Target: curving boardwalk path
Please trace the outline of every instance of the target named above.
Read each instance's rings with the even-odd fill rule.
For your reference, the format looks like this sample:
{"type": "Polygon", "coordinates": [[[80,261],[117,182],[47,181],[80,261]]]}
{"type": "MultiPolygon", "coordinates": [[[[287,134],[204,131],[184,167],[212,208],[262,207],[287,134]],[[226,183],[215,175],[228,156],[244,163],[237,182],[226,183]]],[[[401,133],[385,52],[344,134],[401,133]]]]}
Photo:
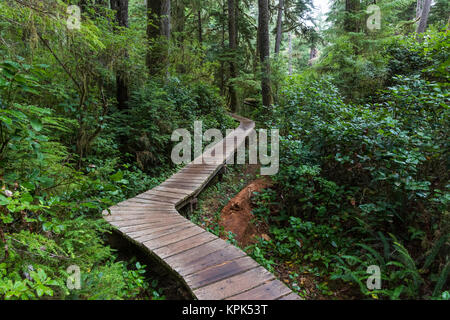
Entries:
{"type": "Polygon", "coordinates": [[[227,158],[233,157],[237,146],[245,142],[245,138],[255,126],[253,121],[233,115],[236,120],[240,121],[240,126],[213,147],[202,154],[203,161],[196,165],[195,160],[160,185],[129,200],[119,203],[103,213],[105,219],[117,229],[125,237],[145,249],[178,276],[187,286],[197,299],[206,300],[238,299],[243,300],[272,300],[276,299],[293,300],[301,299],[285,285],[243,252],[243,251],[201,228],[179,214],[176,210],[188,204],[198,195],[223,167],[227,158]],[[227,144],[232,147],[224,148],[227,144]]]}

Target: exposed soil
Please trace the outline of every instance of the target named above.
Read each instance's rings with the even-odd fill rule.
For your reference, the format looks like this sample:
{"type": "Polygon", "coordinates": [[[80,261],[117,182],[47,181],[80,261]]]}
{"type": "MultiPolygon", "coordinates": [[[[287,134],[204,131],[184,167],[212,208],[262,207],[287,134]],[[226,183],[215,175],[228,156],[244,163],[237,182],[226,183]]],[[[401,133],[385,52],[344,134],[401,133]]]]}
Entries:
{"type": "MultiPolygon", "coordinates": [[[[267,234],[268,226],[260,223],[255,224],[254,220],[255,218],[252,212],[252,197],[254,196],[254,192],[259,192],[264,189],[271,186],[272,182],[266,178],[259,178],[261,179],[254,180],[243,189],[222,209],[219,221],[219,225],[224,228],[225,233],[231,232],[235,235],[235,239],[240,247],[245,247],[256,242],[258,237],[261,237],[267,240],[271,239],[267,234]]],[[[225,234],[222,238],[227,239],[225,234]]]]}
{"type": "MultiPolygon", "coordinates": [[[[215,180],[200,196],[197,210],[190,216],[198,225],[218,235],[222,238],[228,240],[230,231],[234,234],[237,246],[244,250],[247,246],[256,242],[255,238],[260,237],[270,240],[271,235],[268,224],[251,214],[255,205],[252,200],[254,194],[272,186],[271,180],[267,178],[260,178],[259,173],[260,166],[256,165],[246,165],[246,166],[230,169],[220,181],[215,180]]],[[[326,295],[317,286],[324,281],[312,271],[304,271],[304,267],[292,261],[281,261],[274,256],[274,273],[277,278],[293,289],[297,289],[302,298],[318,300],[331,299],[355,299],[351,286],[332,281],[329,283],[330,293],[326,295]]],[[[278,211],[272,211],[271,215],[277,215],[278,211]]]]}

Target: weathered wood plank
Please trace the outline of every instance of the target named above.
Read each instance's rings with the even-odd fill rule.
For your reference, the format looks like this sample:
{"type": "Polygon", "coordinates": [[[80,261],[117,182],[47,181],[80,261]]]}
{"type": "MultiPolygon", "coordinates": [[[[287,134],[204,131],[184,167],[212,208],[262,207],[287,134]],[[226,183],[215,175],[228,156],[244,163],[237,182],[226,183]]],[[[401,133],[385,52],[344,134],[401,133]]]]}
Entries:
{"type": "Polygon", "coordinates": [[[205,232],[175,243],[162,247],[153,251],[161,258],[164,259],[193,248],[197,248],[199,246],[203,244],[217,239],[214,235],[208,232],[205,232]]]}
{"type": "Polygon", "coordinates": [[[191,226],[193,227],[186,228],[183,232],[177,233],[168,234],[168,235],[155,239],[148,241],[143,242],[144,246],[145,246],[151,250],[154,250],[159,248],[188,238],[201,233],[206,232],[206,231],[201,228],[196,226],[191,226]]]}
{"type": "Polygon", "coordinates": [[[188,193],[178,193],[167,191],[159,191],[161,190],[151,189],[153,190],[146,191],[146,192],[139,195],[138,197],[156,196],[160,196],[177,199],[183,198],[188,196],[188,193]]]}
{"type": "Polygon", "coordinates": [[[302,298],[295,293],[293,292],[289,294],[282,297],[276,300],[302,300],[302,298]]]}
{"type": "Polygon", "coordinates": [[[234,260],[225,262],[202,270],[198,272],[185,276],[184,278],[186,282],[192,289],[196,289],[207,285],[230,277],[257,267],[259,266],[254,260],[247,256],[243,256],[234,260]]]}
{"type": "Polygon", "coordinates": [[[193,263],[211,253],[218,251],[222,251],[223,247],[223,240],[217,238],[213,241],[205,243],[198,247],[193,248],[172,256],[165,259],[166,263],[168,263],[172,268],[176,270],[176,269],[193,263]]]}
{"type": "Polygon", "coordinates": [[[158,227],[158,225],[165,225],[168,223],[175,224],[181,222],[179,223],[186,221],[186,219],[177,219],[169,220],[165,219],[167,220],[162,220],[143,224],[130,226],[122,227],[119,229],[123,232],[128,234],[127,235],[132,233],[150,228],[158,227]]]}
{"type": "Polygon", "coordinates": [[[156,219],[160,219],[163,221],[173,220],[178,217],[174,214],[158,214],[151,212],[147,212],[149,213],[142,214],[138,214],[116,215],[112,215],[104,218],[109,222],[120,221],[124,221],[140,219],[149,217],[155,220],[156,222],[156,219]]]}
{"type": "Polygon", "coordinates": [[[133,231],[127,231],[126,234],[130,237],[135,238],[133,239],[139,240],[140,237],[148,236],[148,235],[152,234],[152,235],[165,230],[172,232],[176,231],[176,228],[178,228],[186,225],[187,221],[183,221],[179,220],[181,221],[164,222],[148,226],[148,227],[138,230],[134,229],[133,231]]]}
{"type": "Polygon", "coordinates": [[[262,267],[258,267],[237,275],[194,290],[194,294],[200,299],[215,300],[221,300],[241,293],[265,283],[275,278],[275,277],[262,267]]]}
{"type": "Polygon", "coordinates": [[[180,197],[174,198],[176,197],[170,197],[158,195],[145,195],[141,196],[138,196],[134,198],[136,199],[149,200],[158,202],[174,204],[182,200],[185,197],[180,197]]]}
{"type": "Polygon", "coordinates": [[[191,191],[186,189],[179,188],[174,188],[164,187],[162,184],[157,187],[151,190],[160,190],[164,192],[164,191],[172,193],[177,193],[186,195],[190,195],[191,193],[191,191]]]}
{"type": "Polygon", "coordinates": [[[142,243],[163,237],[167,235],[173,235],[178,236],[178,234],[182,233],[187,229],[192,228],[192,226],[190,222],[187,221],[177,226],[172,226],[170,225],[166,228],[162,230],[153,232],[153,230],[149,231],[146,235],[135,237],[133,237],[135,240],[142,243]]]}
{"type": "Polygon", "coordinates": [[[225,300],[275,300],[284,296],[285,295],[290,293],[291,291],[290,289],[278,280],[274,280],[270,282],[249,290],[240,294],[228,298],[225,300]]]}
{"type": "Polygon", "coordinates": [[[157,217],[149,217],[151,216],[143,218],[118,221],[111,221],[110,223],[119,228],[121,227],[132,226],[136,226],[152,222],[159,221],[164,221],[165,218],[157,217]]]}
{"type": "Polygon", "coordinates": [[[193,273],[198,272],[207,268],[227,262],[245,256],[245,255],[242,251],[231,245],[226,245],[220,250],[216,251],[209,254],[206,254],[201,257],[190,263],[186,262],[183,266],[174,266],[174,270],[176,270],[180,275],[185,276],[193,273]]]}

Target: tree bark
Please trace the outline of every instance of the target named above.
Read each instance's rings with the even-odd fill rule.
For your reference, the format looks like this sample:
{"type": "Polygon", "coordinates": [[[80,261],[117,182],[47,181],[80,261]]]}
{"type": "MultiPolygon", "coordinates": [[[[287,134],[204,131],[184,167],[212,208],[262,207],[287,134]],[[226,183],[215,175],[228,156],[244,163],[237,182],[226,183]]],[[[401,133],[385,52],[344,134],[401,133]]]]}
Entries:
{"type": "Polygon", "coordinates": [[[275,54],[278,54],[280,50],[282,39],[282,29],[283,21],[282,16],[283,18],[284,4],[284,0],[279,0],[278,9],[277,25],[276,34],[275,50],[275,54]]]}
{"type": "Polygon", "coordinates": [[[147,36],[149,44],[146,60],[146,64],[149,70],[150,74],[157,74],[164,70],[166,70],[169,53],[169,41],[171,34],[171,0],[147,0],[147,17],[148,21],[147,28],[147,36]]]}
{"type": "Polygon", "coordinates": [[[161,17],[161,35],[165,37],[166,39],[170,39],[171,35],[171,0],[162,0],[161,17]]]}
{"type": "MultiPolygon", "coordinates": [[[[221,35],[222,36],[221,43],[222,53],[225,53],[226,50],[225,47],[226,21],[226,8],[227,4],[226,4],[225,0],[222,0],[222,10],[223,16],[221,20],[221,26],[222,30],[221,35]]],[[[224,59],[220,59],[220,78],[221,82],[220,83],[221,95],[225,95],[225,64],[223,60],[224,59]]]]}
{"type": "MultiPolygon", "coordinates": [[[[129,97],[128,88],[128,80],[126,76],[126,73],[122,71],[118,71],[116,76],[117,92],[117,97],[118,105],[120,110],[124,110],[128,108],[128,101],[129,97]]],[[[128,28],[128,0],[110,0],[111,9],[116,11],[116,19],[118,26],[128,28]]],[[[125,53],[125,57],[129,54],[125,53]]]]}
{"type": "Polygon", "coordinates": [[[293,33],[289,32],[289,75],[291,75],[293,74],[293,70],[292,55],[292,34],[293,33]]]}
{"type": "MultiPolygon", "coordinates": [[[[118,104],[119,110],[124,110],[128,109],[129,92],[128,85],[128,79],[126,74],[123,70],[119,70],[116,74],[116,97],[118,104]]],[[[110,0],[111,9],[116,11],[116,21],[119,27],[128,28],[128,0],[110,0]]],[[[124,52],[124,58],[128,57],[128,52],[124,52]]]]}
{"type": "Polygon", "coordinates": [[[269,5],[268,0],[258,0],[258,23],[259,43],[259,47],[262,75],[261,80],[261,84],[263,105],[267,107],[271,105],[272,101],[270,79],[270,49],[269,26],[269,5]]]}
{"type": "Polygon", "coordinates": [[[310,66],[312,66],[314,62],[314,60],[317,56],[318,55],[318,51],[316,47],[315,43],[313,43],[311,44],[310,53],[310,58],[308,64],[310,66]]]}
{"type": "Polygon", "coordinates": [[[418,3],[416,11],[418,19],[420,16],[420,18],[417,29],[417,33],[419,34],[425,32],[431,7],[431,0],[418,0],[418,3]],[[419,1],[421,5],[420,9],[419,7],[419,1]]]}
{"type": "Polygon", "coordinates": [[[199,43],[201,46],[203,42],[202,33],[202,21],[201,10],[199,9],[197,13],[198,17],[198,37],[199,43]]]}
{"type": "Polygon", "coordinates": [[[235,86],[232,82],[234,79],[238,77],[236,58],[237,40],[237,35],[236,12],[236,0],[228,0],[228,18],[229,40],[229,48],[231,53],[230,66],[230,79],[229,90],[231,101],[231,107],[232,113],[238,111],[239,103],[235,86]]]}
{"type": "Polygon", "coordinates": [[[358,32],[359,30],[360,24],[358,19],[353,17],[353,15],[357,13],[356,12],[360,10],[360,0],[345,0],[345,7],[346,15],[344,21],[344,30],[348,32],[358,32]]]}

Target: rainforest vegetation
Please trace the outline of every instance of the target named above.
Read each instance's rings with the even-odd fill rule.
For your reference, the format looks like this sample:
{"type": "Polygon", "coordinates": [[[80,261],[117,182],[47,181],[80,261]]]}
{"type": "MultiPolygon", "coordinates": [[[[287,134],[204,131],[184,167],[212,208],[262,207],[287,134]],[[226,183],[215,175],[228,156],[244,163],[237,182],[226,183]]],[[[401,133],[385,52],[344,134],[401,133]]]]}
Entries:
{"type": "MultiPolygon", "coordinates": [[[[449,140],[449,71],[450,51],[449,28],[449,0],[17,0],[0,0],[0,299],[165,299],[164,278],[137,258],[125,258],[107,242],[113,228],[102,219],[102,210],[154,187],[181,168],[171,162],[172,132],[180,127],[193,131],[194,121],[203,121],[203,127],[224,130],[237,127],[229,112],[255,120],[257,127],[280,130],[280,171],[270,178],[271,186],[253,195],[255,219],[267,226],[267,235],[242,249],[279,278],[283,266],[284,282],[304,299],[450,299],[449,272],[450,227],[449,140]],[[367,288],[369,266],[378,266],[381,272],[381,288],[367,288]],[[67,278],[75,265],[81,271],[81,288],[67,287],[67,278]],[[306,291],[302,278],[307,274],[313,290],[306,291]]],[[[202,197],[219,197],[226,190],[235,195],[250,181],[232,180],[243,168],[236,165],[221,182],[207,190],[202,197]]],[[[209,230],[219,235],[223,231],[211,224],[209,230]]],[[[191,217],[202,226],[201,215],[191,217]]]]}

